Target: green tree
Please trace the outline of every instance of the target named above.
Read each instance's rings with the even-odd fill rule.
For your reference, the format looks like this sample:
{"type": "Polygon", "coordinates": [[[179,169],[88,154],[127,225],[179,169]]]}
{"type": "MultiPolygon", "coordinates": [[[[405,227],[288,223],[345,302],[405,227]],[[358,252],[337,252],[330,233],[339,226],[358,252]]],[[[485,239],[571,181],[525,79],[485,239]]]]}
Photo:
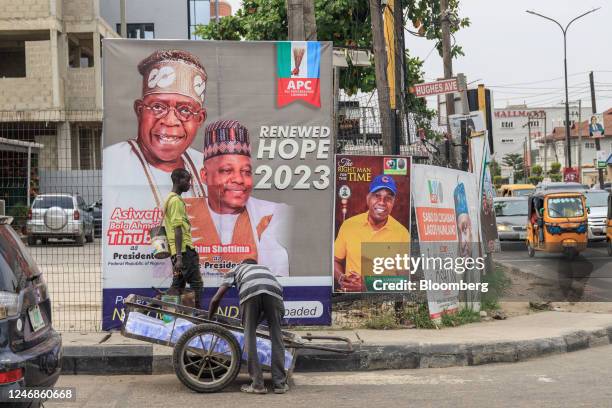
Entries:
{"type": "Polygon", "coordinates": [[[491,160],[490,164],[489,164],[492,177],[501,176],[501,168],[499,164],[496,160],[491,160]]]}
{"type": "MultiPolygon", "coordinates": [[[[218,24],[214,21],[205,26],[199,25],[194,33],[205,39],[226,40],[259,40],[278,41],[287,40],[287,25],[286,0],[243,0],[241,7],[234,16],[221,18],[218,24]]],[[[317,27],[317,38],[321,41],[332,41],[335,47],[372,50],[372,35],[368,0],[315,0],[315,15],[317,27]]],[[[440,7],[440,0],[401,0],[406,22],[411,21],[418,31],[411,34],[434,40],[441,55],[441,27],[439,23],[440,7]]],[[[348,61],[349,67],[341,70],[340,87],[350,95],[359,91],[370,92],[376,88],[375,69],[373,65],[369,67],[355,67],[348,61]]],[[[405,106],[408,111],[416,113],[417,126],[430,130],[429,120],[434,116],[435,112],[427,108],[425,100],[408,93],[405,98],[405,106]]],[[[411,55],[405,50],[406,71],[404,81],[407,87],[424,81],[422,68],[423,61],[411,55]]],[[[449,0],[449,7],[452,33],[470,25],[469,18],[458,18],[459,0],[449,0]]],[[[454,43],[451,50],[453,57],[464,55],[462,47],[454,43]]],[[[428,138],[432,134],[427,132],[428,138]]]]}
{"type": "Polygon", "coordinates": [[[552,181],[558,182],[562,180],[562,176],[560,173],[561,168],[561,164],[557,162],[555,162],[551,164],[551,168],[548,172],[548,176],[550,177],[552,181]]]}
{"type": "Polygon", "coordinates": [[[531,174],[529,178],[529,182],[534,185],[536,185],[543,180],[543,175],[542,177],[543,170],[541,166],[539,165],[533,165],[531,169],[531,174]]]}
{"type": "Polygon", "coordinates": [[[513,168],[514,180],[515,183],[520,180],[524,180],[525,174],[524,161],[522,155],[517,153],[511,153],[513,154],[508,154],[503,157],[502,162],[505,166],[513,168]]]}

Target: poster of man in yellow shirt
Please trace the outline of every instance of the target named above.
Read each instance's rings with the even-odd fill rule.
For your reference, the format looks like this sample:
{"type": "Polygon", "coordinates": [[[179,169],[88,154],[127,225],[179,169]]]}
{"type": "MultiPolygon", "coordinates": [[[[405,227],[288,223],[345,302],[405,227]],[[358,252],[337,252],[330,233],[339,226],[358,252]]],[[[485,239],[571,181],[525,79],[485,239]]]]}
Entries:
{"type": "Polygon", "coordinates": [[[397,156],[371,156],[337,155],[336,160],[334,270],[334,288],[335,292],[397,291],[382,285],[386,281],[397,281],[397,276],[410,276],[409,268],[395,260],[409,257],[410,235],[410,158],[397,156]]]}

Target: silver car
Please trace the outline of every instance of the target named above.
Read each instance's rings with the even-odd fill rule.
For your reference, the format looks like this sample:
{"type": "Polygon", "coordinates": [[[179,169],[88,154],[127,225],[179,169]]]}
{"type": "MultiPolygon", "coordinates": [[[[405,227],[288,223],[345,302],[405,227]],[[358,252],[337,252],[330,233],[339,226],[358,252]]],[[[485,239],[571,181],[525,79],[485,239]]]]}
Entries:
{"type": "Polygon", "coordinates": [[[526,227],[528,219],[528,197],[524,196],[516,197],[498,197],[494,198],[494,206],[496,217],[498,236],[501,241],[518,240],[526,240],[526,227]]]}
{"type": "Polygon", "coordinates": [[[41,194],[36,197],[28,214],[28,219],[26,224],[28,245],[35,246],[39,238],[43,244],[50,238],[67,238],[75,240],[77,245],[83,246],[85,242],[92,242],[94,238],[94,232],[93,217],[90,209],[88,209],[82,197],[78,195],[62,194],[41,194]]]}
{"type": "Polygon", "coordinates": [[[588,239],[591,241],[601,241],[606,239],[607,223],[608,201],[609,192],[605,190],[592,189],[584,192],[586,199],[586,204],[589,210],[588,217],[588,239]]]}

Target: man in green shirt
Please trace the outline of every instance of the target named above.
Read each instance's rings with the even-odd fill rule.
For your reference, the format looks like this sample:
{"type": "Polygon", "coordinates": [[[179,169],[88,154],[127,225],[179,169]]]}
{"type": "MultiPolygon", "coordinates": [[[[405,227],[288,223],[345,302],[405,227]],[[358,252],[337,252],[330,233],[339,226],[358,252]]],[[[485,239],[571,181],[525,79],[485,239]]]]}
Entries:
{"type": "Polygon", "coordinates": [[[173,279],[171,288],[182,290],[188,282],[190,287],[194,292],[196,308],[200,309],[200,299],[203,285],[199,265],[199,258],[192,241],[191,234],[191,226],[181,194],[190,190],[191,186],[191,174],[183,168],[176,168],[171,174],[173,185],[172,191],[168,196],[165,202],[165,210],[164,223],[169,244],[173,269],[173,279]]]}

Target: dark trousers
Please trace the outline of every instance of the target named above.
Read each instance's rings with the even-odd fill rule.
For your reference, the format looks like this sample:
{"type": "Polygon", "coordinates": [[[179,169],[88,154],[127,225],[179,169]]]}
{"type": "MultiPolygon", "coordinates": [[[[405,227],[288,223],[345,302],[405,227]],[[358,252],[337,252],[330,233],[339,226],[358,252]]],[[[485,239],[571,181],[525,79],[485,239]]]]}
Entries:
{"type": "MultiPolygon", "coordinates": [[[[197,309],[201,309],[200,301],[203,284],[199,266],[199,258],[197,253],[193,248],[187,247],[185,252],[182,253],[182,265],[181,274],[179,275],[174,274],[173,277],[171,288],[180,289],[184,289],[187,283],[194,292],[195,306],[197,309]]],[[[173,269],[176,261],[176,256],[172,256],[171,258],[173,269]]]]}
{"type": "Polygon", "coordinates": [[[273,296],[263,293],[246,300],[241,306],[242,320],[245,331],[245,347],[247,354],[248,371],[254,387],[259,388],[264,386],[263,376],[261,367],[258,356],[256,342],[256,333],[257,327],[265,318],[268,322],[271,345],[271,369],[273,385],[276,387],[283,386],[286,381],[286,376],[284,368],[284,362],[285,350],[281,330],[281,321],[284,315],[284,308],[283,301],[273,296]]]}

